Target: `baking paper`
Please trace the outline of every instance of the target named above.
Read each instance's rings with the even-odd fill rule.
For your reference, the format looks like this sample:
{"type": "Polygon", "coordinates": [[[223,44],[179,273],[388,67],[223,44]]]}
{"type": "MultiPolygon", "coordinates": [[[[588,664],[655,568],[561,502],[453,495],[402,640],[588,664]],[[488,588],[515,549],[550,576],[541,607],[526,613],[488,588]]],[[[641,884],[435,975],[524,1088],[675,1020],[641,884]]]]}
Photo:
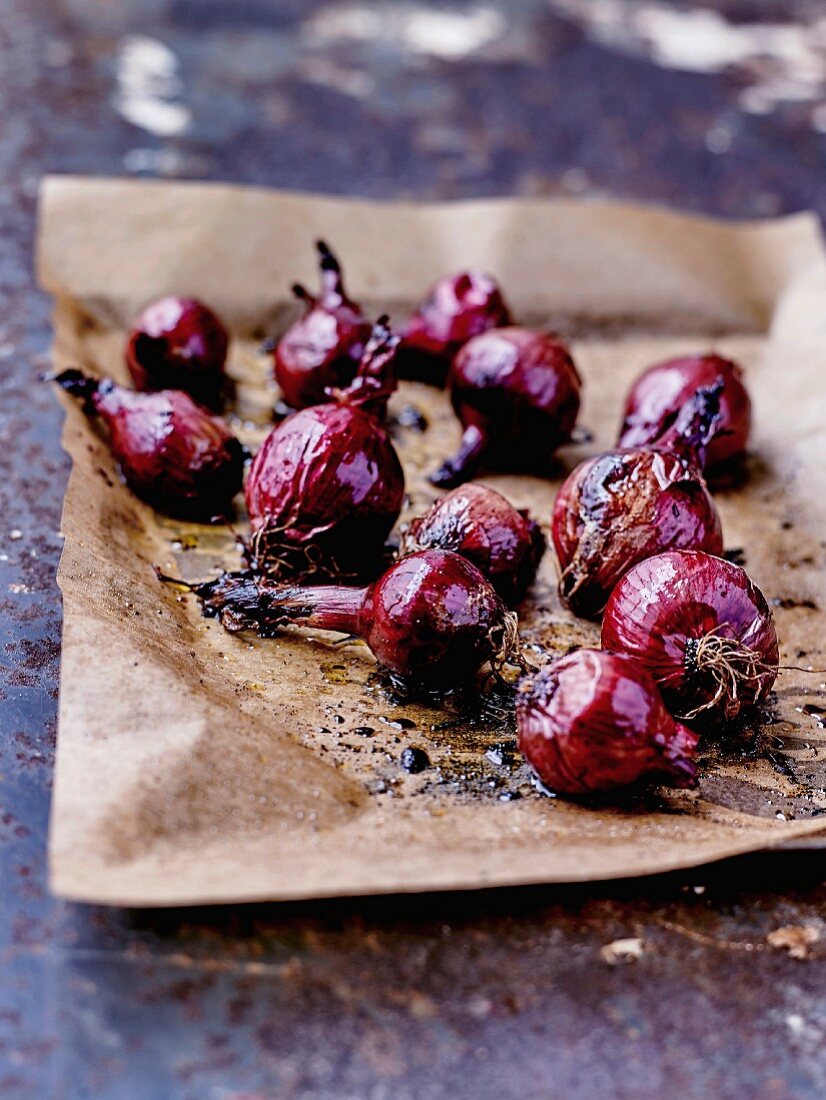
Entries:
{"type": "MultiPolygon", "coordinates": [[[[323,632],[289,631],[273,641],[229,634],[200,616],[197,600],[159,582],[152,567],[194,579],[239,565],[233,531],[174,522],[153,512],[124,488],[102,434],[64,397],[64,444],[73,462],[63,518],[65,548],[58,576],[65,604],[59,730],[51,829],[51,884],[57,894],[90,901],[139,906],[415,891],[631,876],[685,867],[783,843],[826,828],[826,737],[818,722],[825,674],[785,670],[778,679],[773,723],[722,746],[704,745],[700,790],[583,804],[540,793],[514,749],[512,721],[503,699],[453,698],[440,708],[395,698],[364,647],[323,632]],[[431,766],[411,775],[400,764],[406,746],[424,749],[431,766]]],[[[324,237],[343,258],[349,291],[373,313],[387,307],[400,323],[436,276],[470,267],[498,276],[520,321],[554,327],[570,339],[586,386],[580,422],[594,438],[564,448],[549,480],[492,474],[481,477],[547,525],[558,483],[578,461],[614,443],[626,388],[643,367],[668,356],[713,348],[742,361],[756,410],[747,484],[717,494],[728,550],[741,550],[746,567],[774,605],[784,664],[824,669],[826,507],[823,426],[826,410],[826,263],[817,221],[810,215],[750,224],[729,224],[617,204],[506,200],[425,205],[360,202],[217,185],[53,178],[42,187],[38,257],[40,283],[55,296],[55,368],[77,365],[124,380],[123,345],[127,323],[150,300],[166,293],[200,296],[224,317],[233,332],[230,369],[238,384],[234,426],[253,447],[263,438],[275,393],[260,340],[280,333],[298,309],[287,288],[297,280],[316,285],[314,239],[324,237]]],[[[392,401],[391,414],[414,408],[428,428],[393,426],[411,494],[403,519],[422,512],[437,495],[425,476],[455,445],[460,431],[442,392],[406,382],[392,401]]],[[[559,606],[550,551],[520,616],[527,642],[553,653],[597,641],[597,627],[573,618],[559,606]]]]}

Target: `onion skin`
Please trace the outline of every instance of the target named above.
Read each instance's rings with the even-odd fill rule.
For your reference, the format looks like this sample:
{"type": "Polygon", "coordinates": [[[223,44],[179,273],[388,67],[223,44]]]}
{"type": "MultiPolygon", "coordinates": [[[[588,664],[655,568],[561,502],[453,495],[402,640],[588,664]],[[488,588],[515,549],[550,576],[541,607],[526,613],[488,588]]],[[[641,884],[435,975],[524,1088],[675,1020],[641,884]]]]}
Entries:
{"type": "Polygon", "coordinates": [[[725,384],[720,397],[720,415],[714,436],[710,442],[705,462],[705,469],[712,469],[743,455],[746,449],[751,425],[751,400],[742,380],[742,369],[734,362],[714,354],[705,354],[672,359],[650,367],[637,379],[627,397],[623,421],[618,440],[618,447],[637,447],[654,443],[674,421],[680,410],[700,387],[712,385],[717,378],[722,378],[725,384]]]}
{"type": "Polygon", "coordinates": [[[524,472],[543,472],[549,467],[554,450],[569,439],[579,411],[581,382],[568,348],[554,334],[514,326],[490,331],[472,339],[457,353],[448,376],[453,408],[464,430],[459,449],[429,479],[440,487],[451,488],[470,479],[481,464],[524,472]]]}
{"type": "Polygon", "coordinates": [[[592,649],[580,649],[542,670],[537,676],[520,684],[516,706],[519,748],[544,785],[560,794],[579,795],[631,786],[645,780],[679,788],[695,787],[697,735],[671,718],[649,673],[631,657],[592,649]]]}
{"type": "Polygon", "coordinates": [[[772,614],[764,597],[743,569],[721,558],[698,551],[679,550],[660,554],[635,565],[619,582],[608,600],[602,626],[602,644],[605,649],[629,654],[643,663],[658,683],[669,708],[689,720],[704,712],[713,718],[734,719],[742,709],[764,702],[776,679],[779,658],[777,637],[772,614]]]}
{"type": "Polygon", "coordinates": [[[227,330],[217,315],[203,303],[195,299],[168,296],[149,305],[137,319],[128,339],[126,347],[126,363],[136,388],[143,391],[182,390],[199,403],[218,412],[223,404],[228,384],[224,371],[229,341],[227,330]]]}
{"type": "Polygon", "coordinates": [[[470,271],[438,280],[430,290],[424,302],[407,322],[400,348],[399,363],[400,376],[443,386],[450,363],[457,352],[468,340],[490,329],[511,324],[510,310],[496,281],[487,274],[470,271]]]}
{"type": "Polygon", "coordinates": [[[188,394],[178,390],[144,393],[131,390],[106,379],[100,381],[86,377],[79,371],[69,369],[55,379],[66,391],[84,400],[87,415],[99,415],[108,428],[110,449],[120,466],[125,482],[136,494],[159,510],[174,516],[200,521],[223,519],[233,514],[232,499],[241,490],[246,451],[221,420],[194,402],[188,394]]]}
{"type": "Polygon", "coordinates": [[[546,545],[541,529],[525,510],[518,510],[498,492],[484,485],[472,483],[454,490],[435,503],[425,516],[416,519],[402,532],[400,552],[405,555],[415,550],[435,547],[459,553],[473,563],[491,583],[504,601],[511,607],[520,601],[533,581],[546,545]]]}
{"type": "Polygon", "coordinates": [[[409,685],[428,688],[450,686],[471,676],[481,665],[506,661],[516,647],[516,619],[476,567],[459,555],[442,549],[414,553],[391,566],[377,581],[366,587],[276,585],[259,573],[226,574],[215,581],[194,587],[207,615],[219,617],[229,631],[252,629],[267,637],[291,623],[360,636],[374,654],[379,664],[409,685]]]}
{"type": "Polygon", "coordinates": [[[298,283],[293,286],[293,292],[306,306],[304,314],[283,335],[274,351],[274,374],[286,404],[295,410],[330,401],[328,390],[347,386],[356,375],[372,326],[363,314],[360,306],[348,297],[344,288],[340,266],[336,257],[324,242],[318,241],[317,246],[320,256],[320,293],[316,298],[298,283]]]}
{"type": "Polygon", "coordinates": [[[308,407],[292,414],[272,430],[253,460],[246,486],[246,503],[252,526],[248,562],[277,580],[310,578],[337,579],[375,574],[386,538],[401,512],[404,493],[404,475],[398,456],[382,421],[393,386],[392,362],[397,340],[380,321],[364,354],[359,374],[348,389],[334,393],[332,403],[308,407]]]}
{"type": "Polygon", "coordinates": [[[629,568],[646,558],[671,549],[696,549],[720,556],[723,551],[723,536],[718,512],[700,471],[707,441],[713,436],[720,394],[715,386],[699,390],[681,412],[676,423],[653,448],[611,451],[580,463],[564,482],[557,495],[552,516],[551,533],[562,572],[559,587],[561,602],[579,616],[595,618],[601,613],[614,586],[629,568]]]}

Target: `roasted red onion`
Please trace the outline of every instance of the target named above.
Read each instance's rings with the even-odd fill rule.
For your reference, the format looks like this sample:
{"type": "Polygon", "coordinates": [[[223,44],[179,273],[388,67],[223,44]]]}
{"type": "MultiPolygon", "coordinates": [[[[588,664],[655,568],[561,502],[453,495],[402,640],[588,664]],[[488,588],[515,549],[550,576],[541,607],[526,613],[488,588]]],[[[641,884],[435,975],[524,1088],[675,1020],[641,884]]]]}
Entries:
{"type": "Polygon", "coordinates": [[[206,407],[217,411],[221,406],[228,386],[224,369],[228,348],[228,334],[222,322],[214,312],[198,300],[168,296],[149,305],[136,321],[126,346],[126,362],[136,388],[140,390],[182,390],[206,407]]]}
{"type": "Polygon", "coordinates": [[[655,443],[644,449],[616,450],[582,462],[562,484],[555,502],[552,521],[552,537],[562,571],[559,586],[561,601],[578,615],[594,618],[600,614],[614,586],[623,574],[640,560],[670,549],[697,549],[720,555],[724,549],[718,512],[701,473],[705,449],[715,430],[722,382],[696,392],[682,410],[673,426],[655,443]]]}
{"type": "Polygon", "coordinates": [[[119,464],[125,481],[136,494],[162,511],[179,517],[203,521],[226,518],[232,514],[232,498],[241,489],[246,451],[218,417],[212,415],[179,389],[142,393],[125,388],[108,379],[93,379],[76,370],[66,370],[55,379],[64,390],[83,400],[86,414],[100,416],[108,428],[110,447],[119,464]]]}
{"type": "Polygon", "coordinates": [[[470,560],[488,579],[507,604],[514,605],[520,601],[534,578],[546,544],[539,526],[525,510],[518,510],[498,492],[484,485],[472,483],[454,490],[436,502],[424,516],[413,520],[402,533],[400,552],[406,554],[422,549],[439,548],[456,552],[470,560]]]}
{"type": "Polygon", "coordinates": [[[413,554],[395,563],[369,587],[318,586],[308,587],[275,584],[258,573],[226,574],[212,582],[192,587],[203,603],[204,614],[219,617],[229,631],[253,629],[263,636],[270,636],[286,625],[292,623],[361,637],[381,665],[410,685],[427,687],[450,686],[472,675],[479,668],[490,661],[494,667],[519,658],[516,616],[509,612],[488,581],[467,559],[449,551],[429,550],[413,554]]]}
{"type": "Polygon", "coordinates": [[[282,336],[274,351],[274,372],[286,404],[297,409],[330,401],[328,390],[347,386],[355,376],[371,331],[371,324],[364,316],[359,305],[348,297],[343,286],[341,269],[337,258],[323,241],[317,241],[320,258],[321,292],[315,298],[301,284],[293,284],[293,292],[305,305],[305,313],[282,336]]]}
{"type": "Polygon", "coordinates": [[[577,795],[623,787],[645,780],[677,788],[695,786],[697,734],[673,720],[647,670],[631,657],[592,649],[580,649],[548,666],[537,675],[520,683],[516,707],[519,748],[544,785],[558,793],[577,795]]]}
{"type": "Polygon", "coordinates": [[[580,379],[567,347],[553,334],[517,327],[494,329],[472,339],[456,355],[449,374],[452,404],[464,430],[458,451],[431,476],[432,483],[449,489],[470,479],[483,462],[488,466],[528,472],[545,472],[555,449],[570,438],[580,405],[580,379]]]}
{"type": "Polygon", "coordinates": [[[412,316],[405,329],[398,361],[399,375],[443,386],[448,368],[455,354],[468,340],[490,329],[511,324],[510,312],[497,283],[491,276],[477,272],[464,272],[454,277],[444,277],[435,283],[424,302],[412,316]]]}
{"type": "Polygon", "coordinates": [[[602,647],[636,657],[651,672],[670,708],[688,721],[705,711],[731,720],[741,709],[765,701],[778,671],[778,643],[772,614],[762,593],[739,566],[700,551],[678,550],[651,557],[632,568],[619,582],[608,600],[602,626],[602,647]]]}
{"type": "Polygon", "coordinates": [[[638,447],[653,443],[674,423],[681,409],[699,388],[715,384],[716,379],[722,379],[724,384],[720,397],[720,412],[714,435],[709,444],[706,459],[706,468],[712,468],[742,455],[747,445],[751,420],[751,402],[742,380],[742,371],[736,363],[714,354],[706,354],[673,359],[650,367],[637,379],[627,398],[623,423],[618,442],[619,447],[638,447]]]}
{"type": "Polygon", "coordinates": [[[383,422],[387,401],[395,386],[392,365],[398,338],[390,333],[384,317],[376,325],[364,353],[358,375],[347,389],[334,393],[332,402],[294,412],[272,430],[254,459],[246,485],[246,500],[251,523],[249,562],[275,579],[315,577],[333,579],[374,575],[384,542],[398,517],[404,495],[404,476],[400,462],[383,422]]]}

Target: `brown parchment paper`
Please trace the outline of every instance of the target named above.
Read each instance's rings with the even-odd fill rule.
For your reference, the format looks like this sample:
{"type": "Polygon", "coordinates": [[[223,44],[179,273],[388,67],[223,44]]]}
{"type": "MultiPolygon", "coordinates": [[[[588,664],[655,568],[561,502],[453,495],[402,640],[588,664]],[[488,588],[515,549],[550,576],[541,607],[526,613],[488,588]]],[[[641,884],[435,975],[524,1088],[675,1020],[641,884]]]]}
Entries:
{"type": "MultiPolygon", "coordinates": [[[[596,879],[685,867],[788,841],[825,828],[826,736],[818,723],[826,676],[784,671],[768,723],[720,747],[704,746],[701,788],[587,806],[541,795],[514,751],[511,719],[500,698],[458,697],[439,709],[392,698],[365,648],[321,633],[293,632],[271,641],[231,636],[199,616],[196,601],[158,583],[152,565],[193,578],[238,562],[231,532],[176,523],[153,513],[124,489],[103,439],[68,400],[64,444],[74,462],[62,519],[66,542],[59,574],[65,613],[57,764],[51,827],[51,884],[56,893],[74,898],[135,906],[270,899],[596,879]],[[409,776],[398,760],[406,745],[425,749],[432,766],[409,776]]],[[[784,663],[824,669],[826,458],[826,260],[814,217],[735,225],[618,205],[506,200],[439,205],[374,204],[213,185],[54,178],[43,184],[38,252],[39,280],[56,297],[54,365],[76,364],[121,377],[124,326],[145,302],[166,292],[202,296],[233,328],[231,371],[239,384],[235,427],[253,445],[263,437],[273,396],[260,338],[279,332],[296,311],[286,289],[296,278],[315,285],[313,238],[324,236],[344,257],[351,292],[375,310],[388,305],[399,321],[437,275],[471,265],[499,276],[520,320],[555,326],[569,337],[586,383],[581,421],[594,440],[565,448],[550,480],[491,475],[485,479],[547,523],[555,489],[572,464],[614,442],[624,392],[635,374],[657,358],[712,346],[743,361],[757,411],[747,485],[718,494],[729,549],[741,548],[747,568],[775,605],[784,663]]],[[[456,443],[458,427],[441,392],[403,383],[390,411],[414,407],[428,420],[426,432],[398,425],[392,429],[408,476],[411,516],[436,496],[423,475],[456,443]]],[[[554,652],[597,639],[596,627],[573,620],[559,607],[550,552],[521,618],[527,640],[554,652]]]]}

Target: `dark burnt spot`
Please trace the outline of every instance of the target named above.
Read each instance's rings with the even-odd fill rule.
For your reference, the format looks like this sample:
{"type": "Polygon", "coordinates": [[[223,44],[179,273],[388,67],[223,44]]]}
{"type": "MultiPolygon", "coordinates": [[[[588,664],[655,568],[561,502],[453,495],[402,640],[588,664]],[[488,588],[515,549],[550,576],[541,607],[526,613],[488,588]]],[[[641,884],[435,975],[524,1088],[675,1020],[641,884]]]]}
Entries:
{"type": "Polygon", "coordinates": [[[404,749],[401,754],[400,759],[401,764],[405,771],[411,774],[418,774],[430,767],[430,760],[428,754],[421,748],[414,746],[409,746],[404,749]]]}
{"type": "Polygon", "coordinates": [[[786,610],[797,609],[818,610],[818,606],[815,600],[810,598],[780,597],[774,597],[770,602],[772,606],[786,610]]]}

